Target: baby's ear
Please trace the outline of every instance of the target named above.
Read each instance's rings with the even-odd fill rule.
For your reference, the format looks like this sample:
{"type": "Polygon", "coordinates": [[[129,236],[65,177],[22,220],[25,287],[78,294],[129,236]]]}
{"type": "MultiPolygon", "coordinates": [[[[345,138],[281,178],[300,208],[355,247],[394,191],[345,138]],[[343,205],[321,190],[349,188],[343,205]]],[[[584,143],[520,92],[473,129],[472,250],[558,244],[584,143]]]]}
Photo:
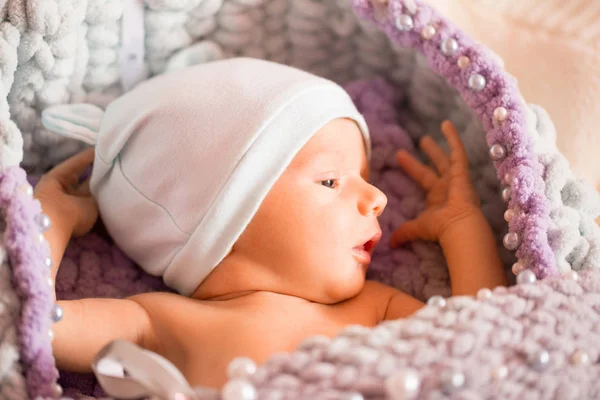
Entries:
{"type": "Polygon", "coordinates": [[[42,112],[42,124],[49,130],[63,136],[79,140],[91,145],[95,145],[104,114],[103,109],[91,104],[66,104],[49,107],[42,112]]]}

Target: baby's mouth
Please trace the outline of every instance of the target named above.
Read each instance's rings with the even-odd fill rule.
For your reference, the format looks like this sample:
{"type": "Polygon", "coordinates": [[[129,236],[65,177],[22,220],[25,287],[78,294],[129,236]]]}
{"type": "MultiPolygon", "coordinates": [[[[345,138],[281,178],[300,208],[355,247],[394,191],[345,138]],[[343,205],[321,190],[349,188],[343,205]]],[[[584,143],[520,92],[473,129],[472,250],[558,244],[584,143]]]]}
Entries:
{"type": "Polygon", "coordinates": [[[354,247],[353,250],[357,259],[363,263],[368,264],[371,262],[371,256],[375,247],[381,239],[382,234],[381,231],[377,231],[373,236],[362,244],[354,247]]]}

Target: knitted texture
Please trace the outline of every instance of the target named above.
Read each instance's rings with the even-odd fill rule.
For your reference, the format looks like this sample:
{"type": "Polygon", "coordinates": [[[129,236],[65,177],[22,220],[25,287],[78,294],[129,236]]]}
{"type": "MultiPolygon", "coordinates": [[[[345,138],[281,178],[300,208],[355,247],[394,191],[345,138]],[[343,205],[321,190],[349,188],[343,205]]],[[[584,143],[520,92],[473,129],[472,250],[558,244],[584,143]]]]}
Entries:
{"type": "MultiPolygon", "coordinates": [[[[42,236],[35,217],[41,212],[40,203],[31,197],[32,189],[26,179],[25,173],[21,168],[13,167],[4,170],[0,180],[0,207],[3,211],[5,227],[3,238],[3,247],[4,262],[9,261],[12,277],[3,271],[2,288],[12,283],[13,290],[2,291],[0,310],[0,318],[11,318],[18,321],[17,327],[18,358],[19,362],[14,371],[22,370],[27,386],[23,388],[21,380],[7,373],[6,378],[11,385],[0,387],[0,391],[6,399],[20,399],[26,392],[49,396],[53,394],[53,387],[50,383],[58,379],[58,372],[54,366],[50,336],[52,298],[51,287],[48,283],[49,271],[44,260],[48,252],[48,247],[42,236]]],[[[5,327],[6,335],[0,338],[0,348],[6,348],[7,358],[2,357],[2,363],[14,361],[14,356],[10,356],[10,348],[14,343],[14,332],[5,327]]]]}
{"type": "MultiPolygon", "coordinates": [[[[7,399],[27,398],[26,387],[21,366],[19,364],[19,349],[17,329],[19,325],[19,315],[21,307],[21,303],[12,284],[11,272],[6,252],[3,247],[0,251],[0,370],[0,398],[7,399]]],[[[7,226],[3,218],[0,223],[1,229],[1,235],[3,239],[6,227],[7,226]]]]}
{"type": "MultiPolygon", "coordinates": [[[[359,78],[381,76],[393,84],[393,89],[382,81],[362,81],[347,87],[375,132],[373,179],[391,198],[381,223],[386,235],[423,207],[423,192],[394,165],[393,151],[403,147],[414,151],[414,141],[427,132],[440,141],[439,122],[448,118],[455,122],[467,147],[473,181],[483,201],[483,209],[499,240],[508,231],[516,234],[518,261],[542,278],[574,269],[583,271],[598,266],[598,227],[592,222],[599,212],[597,194],[574,178],[554,144],[555,131],[546,113],[538,107],[525,105],[512,78],[503,72],[492,55],[421,2],[392,0],[388,2],[360,0],[350,1],[268,0],[146,0],[144,14],[146,66],[152,74],[222,57],[241,55],[259,57],[300,67],[344,84],[359,78]],[[508,230],[503,218],[502,192],[508,201],[508,230]],[[487,150],[493,145],[502,153],[492,164],[487,150]],[[456,40],[455,50],[447,40],[456,40]]],[[[9,102],[0,103],[1,163],[7,186],[1,205],[7,221],[17,221],[12,235],[5,234],[4,247],[8,253],[16,296],[6,302],[21,309],[19,355],[30,396],[52,394],[56,377],[48,334],[51,294],[34,220],[40,205],[15,191],[18,180],[24,181],[24,171],[6,168],[17,164],[23,152],[23,167],[38,173],[79,149],[80,144],[60,138],[42,129],[38,114],[49,104],[88,101],[103,106],[121,93],[120,37],[124,3],[118,0],[60,1],[9,1],[0,5],[0,77],[9,102]]],[[[592,334],[599,330],[593,271],[584,276],[590,296],[577,292],[569,301],[574,311],[565,313],[561,304],[535,318],[516,313],[512,323],[502,319],[510,313],[511,301],[519,302],[521,286],[494,293],[493,313],[472,300],[460,320],[441,334],[450,342],[474,338],[478,350],[498,348],[505,362],[525,367],[505,339],[492,339],[499,328],[509,326],[534,345],[552,350],[552,343],[536,333],[550,319],[556,320],[556,331],[566,332],[573,324],[592,334]],[[492,319],[490,330],[470,331],[469,319],[492,319]],[[587,323],[564,319],[578,313],[587,313],[587,323]]],[[[92,235],[74,244],[84,250],[70,250],[60,271],[57,291],[66,298],[85,296],[124,296],[134,292],[160,289],[159,282],[142,276],[107,240],[92,235]],[[112,261],[116,267],[104,269],[112,261]]],[[[369,397],[382,397],[382,376],[376,378],[369,366],[393,353],[375,343],[351,349],[354,359],[332,359],[314,373],[288,378],[287,367],[275,367],[267,380],[261,371],[252,379],[260,394],[275,390],[273,384],[290,388],[291,394],[318,391],[347,389],[369,397]],[[344,372],[347,361],[356,365],[354,372],[344,372]],[[313,383],[326,376],[322,387],[313,383]],[[333,381],[354,382],[344,387],[333,381]]],[[[415,243],[394,252],[377,248],[370,276],[424,299],[434,294],[449,294],[448,277],[438,244],[415,243]]],[[[407,351],[395,353],[390,372],[408,364],[422,373],[424,395],[439,396],[433,377],[439,375],[442,359],[454,360],[462,368],[490,368],[498,362],[455,355],[449,346],[438,349],[441,358],[426,357],[431,344],[417,337],[400,337],[393,326],[383,325],[372,330],[358,330],[358,338],[385,335],[407,351]]],[[[539,374],[522,372],[505,380],[508,387],[528,386],[532,397],[559,397],[562,393],[539,383],[539,374]]],[[[595,389],[585,375],[597,373],[595,364],[580,368],[580,391],[595,389]]],[[[494,394],[482,376],[468,379],[470,390],[494,394]]],[[[562,294],[552,283],[536,283],[548,299],[562,294]]],[[[564,341],[574,350],[583,336],[567,332],[564,341]]],[[[400,322],[420,333],[420,315],[400,322]]],[[[432,324],[445,324],[445,310],[433,310],[432,324]]],[[[508,267],[515,259],[515,253],[503,250],[501,256],[508,267]]],[[[564,382],[565,376],[550,368],[551,382],[564,382]]],[[[89,379],[86,393],[100,396],[89,379]]],[[[522,338],[509,332],[500,337],[522,338]]],[[[595,363],[598,357],[592,352],[588,357],[595,363]]],[[[82,382],[71,376],[74,387],[82,382]]],[[[456,395],[474,395],[467,390],[456,395]]]]}
{"type": "Polygon", "coordinates": [[[413,398],[426,399],[446,398],[457,399],[569,399],[597,398],[600,394],[599,372],[600,336],[600,270],[589,270],[581,275],[579,282],[558,278],[549,278],[541,282],[496,289],[490,298],[480,300],[470,297],[454,297],[442,308],[428,306],[409,319],[386,322],[373,329],[351,326],[334,338],[316,337],[308,339],[292,355],[282,354],[271,358],[249,379],[258,389],[258,399],[274,398],[299,399],[315,396],[320,399],[361,398],[412,398],[402,390],[402,382],[408,372],[416,372],[420,379],[418,394],[413,398]],[[453,389],[445,376],[450,371],[464,375],[465,384],[459,389],[453,389]],[[590,362],[578,364],[574,355],[579,349],[585,351],[590,362]],[[537,354],[548,351],[549,361],[547,365],[536,364],[537,354]]]}

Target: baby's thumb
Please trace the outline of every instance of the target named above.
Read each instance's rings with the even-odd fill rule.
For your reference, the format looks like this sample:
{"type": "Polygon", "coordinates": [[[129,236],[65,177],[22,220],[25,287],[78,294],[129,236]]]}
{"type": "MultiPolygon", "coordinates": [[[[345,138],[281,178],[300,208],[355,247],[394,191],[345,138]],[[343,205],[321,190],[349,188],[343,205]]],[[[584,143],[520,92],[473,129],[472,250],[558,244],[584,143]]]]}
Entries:
{"type": "Polygon", "coordinates": [[[82,236],[86,234],[92,229],[95,224],[97,220],[99,215],[97,206],[95,200],[90,196],[88,197],[80,197],[76,198],[78,205],[78,210],[77,221],[74,227],[73,231],[73,235],[77,237],[82,236]]]}
{"type": "Polygon", "coordinates": [[[392,234],[389,241],[390,247],[394,248],[398,247],[404,243],[419,239],[421,235],[420,230],[417,223],[413,220],[414,221],[408,221],[403,224],[395,231],[392,234]]]}

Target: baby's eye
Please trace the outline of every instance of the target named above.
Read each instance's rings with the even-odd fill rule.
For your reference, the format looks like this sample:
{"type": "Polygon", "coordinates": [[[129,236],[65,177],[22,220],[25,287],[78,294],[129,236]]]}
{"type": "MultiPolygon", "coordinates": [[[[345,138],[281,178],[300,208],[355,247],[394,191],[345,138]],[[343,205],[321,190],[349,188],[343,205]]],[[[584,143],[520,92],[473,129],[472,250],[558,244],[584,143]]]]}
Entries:
{"type": "Polygon", "coordinates": [[[330,188],[335,188],[336,185],[337,187],[337,180],[335,179],[327,179],[329,180],[324,180],[320,182],[322,185],[330,188]]]}

